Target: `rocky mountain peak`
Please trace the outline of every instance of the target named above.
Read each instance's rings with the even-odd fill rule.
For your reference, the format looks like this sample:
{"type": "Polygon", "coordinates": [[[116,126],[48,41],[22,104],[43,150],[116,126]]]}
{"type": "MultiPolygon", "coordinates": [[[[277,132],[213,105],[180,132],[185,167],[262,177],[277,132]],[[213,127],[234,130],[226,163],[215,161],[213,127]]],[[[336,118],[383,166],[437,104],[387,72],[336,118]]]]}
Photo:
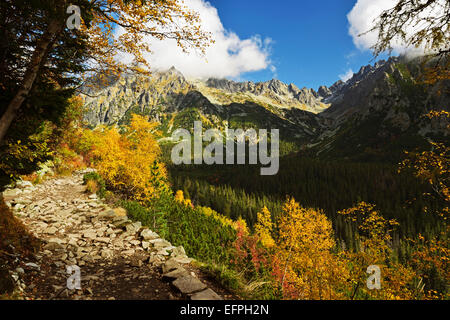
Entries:
{"type": "Polygon", "coordinates": [[[208,79],[205,83],[206,87],[222,90],[228,93],[235,94],[247,94],[253,96],[257,99],[265,99],[265,101],[282,108],[298,108],[312,112],[317,113],[328,107],[322,102],[322,98],[315,90],[304,87],[301,89],[294,84],[287,84],[278,79],[272,79],[268,81],[255,83],[250,81],[244,82],[237,82],[226,79],[208,79]]]}
{"type": "Polygon", "coordinates": [[[324,86],[320,86],[318,90],[319,97],[320,96],[326,98],[327,98],[332,95],[332,92],[328,87],[324,86]]]}
{"type": "Polygon", "coordinates": [[[329,103],[331,104],[335,103],[341,99],[343,94],[351,88],[358,85],[360,82],[370,78],[374,73],[394,72],[395,68],[391,67],[399,62],[400,58],[396,57],[392,57],[387,60],[380,60],[376,62],[373,66],[371,65],[362,66],[358,72],[353,74],[351,78],[346,81],[338,80],[331,87],[323,86],[319,87],[318,91],[318,95],[323,98],[325,103],[329,103]]]}
{"type": "Polygon", "coordinates": [[[173,66],[167,71],[162,73],[164,73],[168,75],[180,77],[180,78],[185,79],[184,75],[177,69],[173,66]]]}
{"type": "Polygon", "coordinates": [[[230,124],[241,125],[252,123],[256,126],[265,128],[274,126],[284,130],[290,136],[308,140],[311,146],[324,153],[340,152],[344,145],[367,147],[382,145],[386,139],[396,139],[401,135],[419,135],[424,136],[441,132],[448,129],[445,124],[425,124],[420,116],[435,107],[447,107],[450,97],[444,94],[437,100],[432,90],[424,90],[416,80],[421,68],[421,63],[399,58],[391,58],[386,61],[381,60],[372,65],[363,66],[346,82],[340,80],[329,86],[320,86],[317,91],[306,87],[300,88],[293,83],[287,84],[277,79],[273,79],[263,82],[239,82],[227,79],[212,78],[205,81],[187,79],[174,67],[164,72],[155,72],[149,77],[126,75],[95,93],[96,97],[85,97],[85,106],[89,109],[86,119],[93,127],[99,124],[120,124],[128,121],[132,113],[144,114],[162,123],[167,130],[172,130],[173,124],[189,126],[192,119],[203,118],[218,127],[230,124]]]}

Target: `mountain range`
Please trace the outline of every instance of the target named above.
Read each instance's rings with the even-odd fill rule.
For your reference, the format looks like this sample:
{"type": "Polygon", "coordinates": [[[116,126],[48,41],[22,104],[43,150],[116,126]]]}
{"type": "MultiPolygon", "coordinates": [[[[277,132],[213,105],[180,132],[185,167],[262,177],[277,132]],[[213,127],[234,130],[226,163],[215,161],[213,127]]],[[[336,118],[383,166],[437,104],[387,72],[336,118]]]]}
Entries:
{"type": "Polygon", "coordinates": [[[293,84],[287,84],[275,79],[264,82],[237,82],[226,79],[188,79],[175,68],[162,72],[155,72],[148,76],[129,74],[110,81],[108,85],[96,90],[90,90],[89,95],[83,96],[87,111],[85,119],[89,126],[125,124],[133,113],[148,115],[151,119],[159,122],[161,131],[168,138],[176,128],[192,128],[194,120],[201,120],[205,127],[225,128],[278,128],[287,153],[300,150],[314,156],[324,158],[379,159],[396,161],[402,151],[424,146],[427,139],[446,140],[450,133],[446,119],[429,119],[423,116],[431,110],[449,110],[449,82],[426,85],[421,81],[424,65],[419,57],[410,61],[403,57],[392,57],[385,61],[379,61],[372,65],[364,66],[346,82],[339,80],[330,87],[322,86],[316,90],[305,87],[301,89],[293,84]]]}

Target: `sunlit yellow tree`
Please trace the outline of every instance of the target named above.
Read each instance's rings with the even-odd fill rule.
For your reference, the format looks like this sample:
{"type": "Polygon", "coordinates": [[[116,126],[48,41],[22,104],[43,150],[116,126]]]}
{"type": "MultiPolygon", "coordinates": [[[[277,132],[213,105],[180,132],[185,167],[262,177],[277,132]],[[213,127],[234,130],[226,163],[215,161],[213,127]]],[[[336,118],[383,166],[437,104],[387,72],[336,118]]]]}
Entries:
{"type": "Polygon", "coordinates": [[[420,298],[425,299],[449,299],[448,285],[450,282],[450,250],[448,245],[448,241],[440,239],[434,239],[426,240],[423,236],[419,235],[418,239],[413,241],[414,249],[410,263],[414,269],[421,278],[420,282],[422,289],[420,298]]]}
{"type": "Polygon", "coordinates": [[[158,161],[160,154],[160,149],[156,139],[158,133],[155,128],[157,124],[149,122],[144,117],[137,115],[133,115],[130,126],[125,128],[125,131],[121,134],[116,127],[108,128],[101,128],[91,132],[88,131],[86,139],[92,144],[90,152],[92,153],[92,160],[99,173],[111,187],[120,191],[132,198],[143,203],[159,196],[162,191],[167,190],[166,177],[166,170],[163,164],[158,161]]]}
{"type": "Polygon", "coordinates": [[[338,256],[333,251],[335,244],[331,222],[322,212],[314,209],[306,209],[302,207],[293,199],[288,199],[283,207],[283,214],[278,221],[279,235],[276,241],[276,253],[274,261],[274,273],[279,282],[285,298],[314,299],[336,299],[341,297],[338,288],[347,278],[346,270],[340,262],[338,256]]]}
{"type": "Polygon", "coordinates": [[[257,222],[255,226],[255,234],[259,237],[261,242],[264,246],[268,248],[272,248],[275,244],[274,240],[272,236],[273,229],[273,225],[272,221],[271,214],[267,208],[268,207],[263,207],[262,212],[257,214],[257,222]]]}
{"type": "Polygon", "coordinates": [[[363,202],[354,207],[338,212],[350,221],[356,223],[358,229],[357,238],[359,245],[359,249],[355,252],[346,252],[345,254],[351,273],[351,280],[354,286],[350,298],[395,299],[409,299],[413,298],[417,291],[413,282],[416,276],[412,270],[395,261],[392,254],[392,233],[394,229],[399,224],[394,220],[387,220],[374,208],[376,206],[363,202]],[[372,265],[378,266],[381,270],[381,289],[371,289],[367,287],[367,279],[370,275],[366,273],[368,267],[372,265]]]}

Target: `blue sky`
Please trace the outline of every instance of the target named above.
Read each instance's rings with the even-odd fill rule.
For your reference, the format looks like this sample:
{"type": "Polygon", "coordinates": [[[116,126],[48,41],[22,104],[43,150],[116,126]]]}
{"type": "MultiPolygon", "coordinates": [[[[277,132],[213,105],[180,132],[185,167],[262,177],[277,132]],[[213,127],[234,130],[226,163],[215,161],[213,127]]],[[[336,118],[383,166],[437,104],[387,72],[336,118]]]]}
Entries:
{"type": "MultiPolygon", "coordinates": [[[[383,10],[390,9],[395,4],[393,0],[227,0],[184,0],[186,6],[199,14],[202,29],[210,33],[216,42],[208,47],[204,56],[192,52],[186,53],[179,49],[175,41],[168,39],[160,41],[150,37],[146,38],[153,52],[145,56],[155,70],[166,70],[173,66],[189,78],[205,79],[210,78],[226,78],[237,80],[265,81],[276,78],[286,83],[293,83],[299,87],[307,87],[316,89],[321,85],[331,85],[346,74],[351,76],[353,72],[358,72],[362,66],[375,62],[369,49],[377,41],[377,33],[371,33],[359,38],[358,35],[371,29],[374,20],[383,10]]],[[[396,53],[406,49],[401,42],[395,42],[396,53]]]]}
{"type": "Polygon", "coordinates": [[[330,85],[339,79],[339,75],[344,74],[350,69],[357,73],[361,66],[373,63],[370,51],[357,49],[349,32],[349,23],[346,16],[356,4],[356,0],[317,0],[313,1],[285,0],[276,1],[270,0],[210,0],[211,4],[218,9],[218,13],[225,28],[234,32],[242,38],[249,38],[256,34],[264,38],[268,37],[273,40],[270,51],[270,58],[272,63],[277,69],[275,74],[268,69],[260,71],[244,73],[239,77],[243,80],[262,81],[268,80],[275,76],[282,81],[288,83],[293,83],[300,87],[310,87],[316,89],[321,85],[330,85]]]}

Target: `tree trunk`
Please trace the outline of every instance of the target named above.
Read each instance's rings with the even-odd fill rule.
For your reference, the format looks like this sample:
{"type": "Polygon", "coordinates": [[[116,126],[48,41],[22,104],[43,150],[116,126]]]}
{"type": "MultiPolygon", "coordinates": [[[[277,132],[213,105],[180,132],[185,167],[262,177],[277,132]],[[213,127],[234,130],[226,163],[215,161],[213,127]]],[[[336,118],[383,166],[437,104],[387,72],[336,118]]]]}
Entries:
{"type": "Polygon", "coordinates": [[[49,49],[49,47],[53,42],[54,38],[61,32],[63,25],[60,21],[53,19],[49,24],[46,31],[38,41],[23,79],[21,84],[16,94],[11,101],[0,119],[0,146],[3,142],[6,134],[9,128],[16,117],[18,112],[31,89],[44,59],[49,49]]]}

